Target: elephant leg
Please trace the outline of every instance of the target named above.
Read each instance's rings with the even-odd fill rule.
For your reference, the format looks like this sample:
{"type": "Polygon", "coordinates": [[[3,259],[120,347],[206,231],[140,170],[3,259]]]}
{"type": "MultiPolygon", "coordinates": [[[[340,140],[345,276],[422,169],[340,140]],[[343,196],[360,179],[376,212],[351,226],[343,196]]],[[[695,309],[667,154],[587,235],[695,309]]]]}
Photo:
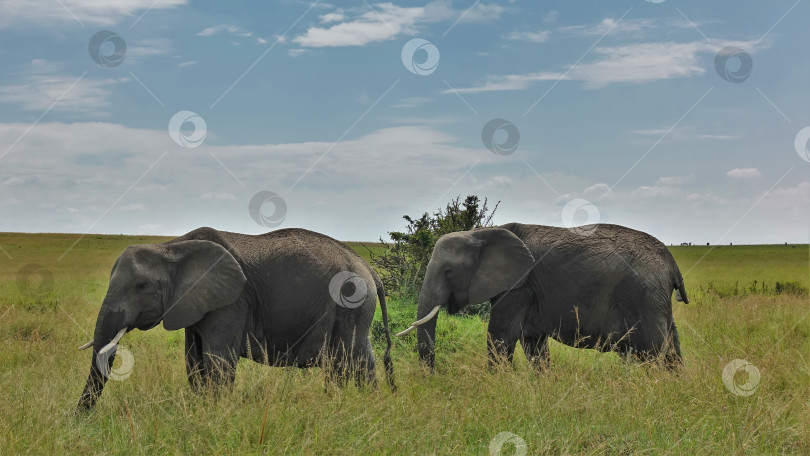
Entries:
{"type": "Polygon", "coordinates": [[[533,369],[538,372],[542,372],[546,370],[550,367],[550,355],[547,335],[542,335],[538,336],[523,336],[521,339],[521,344],[528,362],[533,369]]]}
{"type": "Polygon", "coordinates": [[[191,388],[195,393],[201,393],[203,389],[203,379],[206,375],[203,359],[202,342],[197,334],[195,334],[192,330],[187,328],[185,331],[185,355],[187,375],[188,381],[191,388]]]}
{"type": "Polygon", "coordinates": [[[665,347],[664,366],[671,370],[676,370],[683,367],[683,360],[681,352],[678,330],[673,320],[670,324],[669,332],[667,342],[667,346],[665,347]]]}
{"type": "Polygon", "coordinates": [[[325,388],[327,389],[331,386],[335,386],[341,388],[345,386],[351,372],[351,364],[349,354],[351,347],[347,347],[343,341],[339,340],[333,340],[332,343],[324,347],[321,357],[321,364],[324,370],[326,383],[325,388]]]}
{"type": "Polygon", "coordinates": [[[206,351],[203,356],[204,362],[204,384],[209,387],[213,387],[215,390],[221,387],[229,387],[234,383],[238,355],[226,350],[219,350],[214,352],[206,351]]]}
{"type": "Polygon", "coordinates": [[[357,341],[356,348],[353,352],[353,373],[355,378],[355,382],[358,388],[370,385],[377,389],[377,382],[375,370],[375,360],[371,344],[369,339],[357,341]]]}
{"type": "Polygon", "coordinates": [[[516,345],[516,341],[488,332],[487,337],[489,362],[488,362],[490,369],[498,365],[506,364],[511,365],[513,361],[514,353],[516,345]]]}
{"type": "Polygon", "coordinates": [[[521,335],[521,323],[525,317],[527,307],[533,297],[532,291],[524,286],[524,288],[508,291],[499,295],[492,299],[487,341],[490,367],[506,361],[511,365],[516,344],[521,335]]]}

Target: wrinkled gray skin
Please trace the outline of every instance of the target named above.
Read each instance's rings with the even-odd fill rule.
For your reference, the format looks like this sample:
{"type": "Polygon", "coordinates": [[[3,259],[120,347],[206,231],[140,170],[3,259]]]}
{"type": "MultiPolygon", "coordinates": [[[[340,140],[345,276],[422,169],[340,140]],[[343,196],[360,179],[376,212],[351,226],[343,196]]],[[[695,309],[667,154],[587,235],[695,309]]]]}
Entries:
{"type": "Polygon", "coordinates": [[[353,372],[358,383],[376,383],[374,357],[368,336],[378,297],[388,344],[384,360],[389,385],[394,389],[386,304],[382,284],[377,274],[366,262],[347,246],[327,236],[302,229],[285,229],[255,236],[200,228],[166,243],[130,246],[122,253],[112,270],[109,287],[98,315],[93,342],[93,355],[87,383],[78,403],[78,410],[93,408],[107,380],[102,369],[109,372],[115,355],[96,355],[123,328],[147,330],[162,322],[167,331],[185,328],[185,355],[189,383],[196,392],[208,385],[231,384],[234,378],[236,364],[240,356],[269,365],[306,367],[321,365],[343,384],[349,372],[353,372]],[[365,281],[367,288],[363,294],[362,286],[345,285],[338,291],[349,305],[338,305],[329,289],[332,278],[343,270],[354,273],[365,281]]]}
{"type": "MultiPolygon", "coordinates": [[[[451,315],[468,305],[491,300],[492,306],[488,332],[490,364],[506,358],[510,363],[518,340],[530,362],[537,371],[549,366],[548,337],[571,346],[617,352],[635,359],[661,359],[667,367],[676,367],[682,364],[678,333],[673,319],[671,298],[673,290],[679,290],[675,297],[689,303],[681,274],[666,246],[650,235],[621,226],[603,224],[580,227],[582,234],[565,228],[511,223],[502,226],[448,234],[438,240],[429,263],[419,298],[418,319],[424,318],[436,304],[445,307],[451,315]]],[[[422,362],[433,369],[436,317],[417,328],[418,353],[422,362]]]]}

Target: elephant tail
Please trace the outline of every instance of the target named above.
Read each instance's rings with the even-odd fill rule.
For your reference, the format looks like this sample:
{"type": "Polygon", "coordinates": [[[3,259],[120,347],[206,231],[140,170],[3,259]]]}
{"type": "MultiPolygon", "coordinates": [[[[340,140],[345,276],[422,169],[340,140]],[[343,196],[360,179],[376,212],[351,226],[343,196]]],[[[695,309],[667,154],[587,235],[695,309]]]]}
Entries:
{"type": "Polygon", "coordinates": [[[672,259],[672,261],[674,268],[675,283],[673,285],[676,292],[675,296],[677,301],[687,304],[690,302],[688,297],[686,291],[682,275],[677,265],[672,259]]]}
{"type": "Polygon", "coordinates": [[[396,388],[394,380],[394,370],[391,356],[392,342],[389,326],[386,299],[384,287],[380,278],[376,271],[375,272],[372,267],[372,274],[374,279],[378,297],[380,304],[382,318],[387,344],[383,359],[387,382],[392,391],[396,391],[396,388]]]}

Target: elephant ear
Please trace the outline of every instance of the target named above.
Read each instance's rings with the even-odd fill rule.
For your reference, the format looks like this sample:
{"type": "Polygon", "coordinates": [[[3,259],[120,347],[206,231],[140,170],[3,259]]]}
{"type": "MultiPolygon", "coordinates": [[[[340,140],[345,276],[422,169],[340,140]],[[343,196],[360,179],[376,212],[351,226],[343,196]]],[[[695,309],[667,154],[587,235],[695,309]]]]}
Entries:
{"type": "Polygon", "coordinates": [[[470,232],[480,249],[477,268],[474,273],[469,287],[468,300],[469,304],[483,302],[503,292],[520,287],[524,284],[535,262],[534,257],[524,243],[510,231],[500,228],[486,228],[470,232]]]}
{"type": "Polygon", "coordinates": [[[187,327],[199,321],[206,313],[234,303],[239,297],[246,282],[246,278],[238,262],[225,248],[213,242],[202,240],[188,240],[167,245],[167,261],[175,264],[175,271],[171,294],[164,310],[163,325],[166,330],[175,330],[187,327]]]}

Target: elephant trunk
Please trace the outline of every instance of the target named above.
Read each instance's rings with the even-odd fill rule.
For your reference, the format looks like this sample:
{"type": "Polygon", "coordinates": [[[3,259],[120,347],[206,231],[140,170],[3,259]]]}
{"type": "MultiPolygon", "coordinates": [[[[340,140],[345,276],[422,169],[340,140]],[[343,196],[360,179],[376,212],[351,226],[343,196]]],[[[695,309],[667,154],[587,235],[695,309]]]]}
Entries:
{"type": "Polygon", "coordinates": [[[109,350],[104,353],[100,353],[103,347],[111,342],[122,327],[123,313],[110,311],[106,298],[97,318],[92,345],[93,350],[90,369],[85,387],[77,405],[77,412],[93,408],[104,387],[112,367],[115,355],[115,348],[109,350]]]}
{"type": "MultiPolygon", "coordinates": [[[[432,370],[434,369],[435,359],[435,334],[437,318],[435,316],[416,328],[417,334],[417,349],[420,360],[425,366],[432,370]]],[[[418,316],[420,319],[425,317],[434,306],[420,299],[418,311],[418,316]]]]}
{"type": "Polygon", "coordinates": [[[427,367],[433,370],[435,362],[435,338],[438,307],[447,305],[450,294],[450,287],[445,277],[433,270],[433,265],[429,264],[419,298],[417,316],[418,320],[417,331],[417,349],[421,362],[427,367]]]}

